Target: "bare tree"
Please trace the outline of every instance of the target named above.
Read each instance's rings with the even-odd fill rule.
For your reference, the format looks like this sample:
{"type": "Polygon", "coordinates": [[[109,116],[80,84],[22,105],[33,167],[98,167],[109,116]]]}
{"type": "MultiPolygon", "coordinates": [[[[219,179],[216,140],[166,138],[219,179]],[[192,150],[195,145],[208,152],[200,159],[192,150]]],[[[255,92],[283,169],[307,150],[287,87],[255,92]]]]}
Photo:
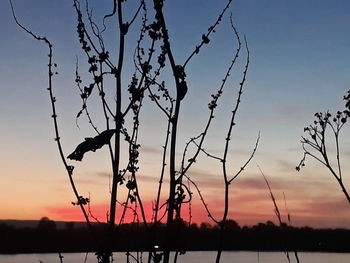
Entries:
{"type": "Polygon", "coordinates": [[[326,167],[331,174],[336,180],[347,200],[350,204],[350,196],[347,188],[344,184],[341,160],[341,151],[340,134],[350,116],[350,91],[343,97],[346,102],[346,109],[342,111],[337,111],[337,113],[332,115],[329,111],[323,113],[319,112],[315,113],[315,118],[314,122],[304,129],[306,136],[303,136],[301,142],[304,152],[303,157],[295,170],[299,171],[304,165],[308,155],[326,167]],[[333,146],[335,149],[335,155],[332,155],[333,146]]]}
{"type": "MultiPolygon", "coordinates": [[[[82,103],[81,108],[76,117],[77,121],[83,113],[96,134],[80,142],[70,154],[66,155],[62,148],[56,109],[56,99],[53,92],[53,78],[56,65],[53,61],[53,45],[46,37],[42,37],[29,30],[17,20],[11,0],[10,1],[14,18],[18,26],[37,40],[45,43],[49,51],[48,74],[48,88],[52,109],[52,115],[58,149],[76,198],[72,204],[80,208],[98,247],[97,260],[102,263],[113,262],[112,251],[116,245],[114,238],[119,225],[124,222],[127,209],[133,212],[133,222],[141,223],[150,230],[151,244],[148,253],[148,262],[170,262],[170,250],[176,250],[175,261],[182,249],[176,241],[176,226],[183,221],[184,204],[191,204],[192,198],[191,185],[195,187],[208,215],[219,227],[222,236],[229,213],[229,188],[234,179],[238,177],[250,162],[256,151],[260,135],[252,152],[238,172],[230,174],[227,166],[230,142],[245,84],[250,60],[248,45],[245,38],[246,60],[236,99],[232,99],[232,113],[227,117],[228,123],[224,147],[221,156],[216,156],[204,147],[209,129],[215,128],[212,123],[215,110],[224,91],[231,73],[241,51],[241,40],[231,18],[232,35],[237,39],[238,46],[226,71],[224,78],[208,104],[209,111],[208,118],[201,133],[187,141],[180,163],[176,161],[176,154],[180,147],[178,128],[182,103],[190,86],[187,82],[188,66],[197,54],[201,53],[205,45],[209,45],[212,36],[230,7],[232,0],[227,0],[221,11],[205,33],[203,33],[196,46],[190,50],[188,56],[180,63],[177,58],[170,40],[167,18],[164,13],[165,0],[139,0],[136,8],[130,12],[131,16],[127,18],[124,14],[126,9],[130,9],[126,0],[112,0],[113,8],[111,12],[103,17],[100,23],[95,19],[87,1],[83,4],[78,0],[72,0],[77,17],[77,31],[82,50],[86,58],[91,81],[86,84],[79,74],[79,65],[77,60],[75,81],[80,93],[82,103]],[[143,133],[140,118],[143,104],[150,102],[163,114],[166,126],[157,194],[154,201],[152,218],[147,218],[138,179],[140,148],[139,135],[143,133]],[[96,151],[107,146],[112,169],[110,200],[107,222],[108,226],[102,238],[96,235],[90,221],[96,220],[90,208],[90,197],[85,197],[80,194],[73,177],[74,167],[68,160],[82,162],[85,154],[96,151]],[[223,215],[218,220],[213,216],[197,184],[187,173],[201,154],[217,161],[222,167],[224,195],[223,215]],[[99,96],[104,127],[101,131],[90,114],[89,102],[94,95],[99,96]],[[116,49],[107,49],[104,33],[110,23],[116,23],[118,44],[116,49]],[[138,40],[134,43],[135,49],[133,56],[128,57],[126,52],[127,36],[131,31],[138,32],[138,40]],[[156,233],[161,222],[166,222],[166,235],[159,248],[156,233]],[[134,64],[134,71],[126,87],[125,82],[128,76],[123,68],[130,64],[134,64]],[[166,192],[163,186],[165,177],[170,181],[166,192]],[[122,162],[122,156],[128,156],[126,164],[122,162]],[[195,151],[188,152],[189,146],[194,146],[195,151]],[[171,81],[165,81],[163,75],[167,75],[171,81]],[[162,199],[165,191],[168,197],[162,199]]],[[[127,258],[140,262],[140,257],[127,252],[127,258]]],[[[216,262],[221,261],[222,243],[219,244],[216,262]]]]}

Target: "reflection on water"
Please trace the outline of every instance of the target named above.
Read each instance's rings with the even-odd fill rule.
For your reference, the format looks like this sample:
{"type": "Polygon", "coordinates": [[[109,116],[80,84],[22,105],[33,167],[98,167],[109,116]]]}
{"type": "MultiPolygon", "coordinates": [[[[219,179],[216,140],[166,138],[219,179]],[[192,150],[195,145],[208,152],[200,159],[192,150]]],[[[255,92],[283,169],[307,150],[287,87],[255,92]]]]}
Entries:
{"type": "MultiPolygon", "coordinates": [[[[221,263],[275,263],[288,262],[283,252],[250,252],[241,251],[237,252],[223,252],[221,263]]],[[[299,253],[300,263],[350,263],[350,253],[322,253],[305,252],[299,253]]],[[[38,263],[42,262],[45,263],[60,263],[58,254],[19,254],[15,255],[0,255],[0,263],[38,263]]],[[[215,262],[215,252],[189,252],[184,255],[178,257],[178,263],[211,263],[215,262]]],[[[86,255],[82,253],[69,253],[63,254],[64,258],[64,263],[83,263],[86,255]]],[[[115,256],[116,262],[126,262],[126,258],[124,253],[116,253],[115,256]]],[[[95,263],[96,261],[94,254],[88,254],[87,263],[95,263]]],[[[147,263],[147,254],[144,253],[143,261],[147,263]]],[[[294,259],[291,253],[291,262],[297,262],[294,259]]]]}

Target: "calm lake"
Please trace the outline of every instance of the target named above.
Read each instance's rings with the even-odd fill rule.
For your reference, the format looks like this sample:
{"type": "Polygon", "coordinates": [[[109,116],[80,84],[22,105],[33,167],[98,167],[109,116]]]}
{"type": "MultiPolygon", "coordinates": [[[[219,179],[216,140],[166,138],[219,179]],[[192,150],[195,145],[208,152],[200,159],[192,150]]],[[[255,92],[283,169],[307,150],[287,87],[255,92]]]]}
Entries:
{"type": "MultiPolygon", "coordinates": [[[[276,263],[289,262],[283,252],[256,252],[236,251],[234,252],[223,252],[221,263],[276,263]]],[[[301,252],[299,254],[300,263],[350,263],[350,253],[337,253],[301,252]]],[[[55,263],[59,263],[59,259],[57,254],[18,254],[16,255],[0,255],[0,263],[55,263]]],[[[215,261],[215,252],[189,252],[178,258],[178,263],[211,263],[215,261]]],[[[85,254],[77,253],[69,253],[63,254],[64,258],[64,263],[83,263],[85,258],[85,254]]],[[[117,253],[115,256],[116,262],[126,262],[126,258],[124,253],[117,253]]],[[[87,260],[88,263],[95,263],[96,261],[93,254],[89,254],[87,260]]],[[[291,258],[291,262],[297,262],[292,254],[290,254],[291,258]]],[[[148,255],[144,254],[144,259],[146,259],[148,255]]],[[[130,262],[136,262],[131,260],[130,260],[130,262]]]]}

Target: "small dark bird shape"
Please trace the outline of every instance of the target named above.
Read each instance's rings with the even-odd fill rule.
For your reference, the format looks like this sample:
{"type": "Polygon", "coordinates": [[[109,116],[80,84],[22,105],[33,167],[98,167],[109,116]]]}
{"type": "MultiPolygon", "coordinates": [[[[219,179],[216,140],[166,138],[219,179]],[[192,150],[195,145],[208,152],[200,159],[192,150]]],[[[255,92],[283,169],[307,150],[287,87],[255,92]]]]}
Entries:
{"type": "Polygon", "coordinates": [[[98,135],[92,138],[91,137],[85,138],[85,141],[79,144],[76,148],[71,154],[67,156],[67,158],[73,160],[80,161],[82,160],[85,153],[89,151],[95,152],[98,149],[102,148],[104,145],[109,143],[112,137],[116,131],[115,129],[110,129],[112,130],[106,130],[102,132],[98,135]]]}

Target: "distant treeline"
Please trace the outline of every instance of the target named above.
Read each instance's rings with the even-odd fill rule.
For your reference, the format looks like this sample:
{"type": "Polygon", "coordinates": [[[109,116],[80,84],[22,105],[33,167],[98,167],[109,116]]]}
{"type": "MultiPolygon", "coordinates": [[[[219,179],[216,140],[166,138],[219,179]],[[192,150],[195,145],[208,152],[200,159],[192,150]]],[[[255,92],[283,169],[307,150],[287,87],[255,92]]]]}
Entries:
{"type": "MultiPolygon", "coordinates": [[[[303,251],[350,252],[350,230],[344,229],[315,229],[308,227],[297,228],[284,225],[280,227],[269,221],[264,224],[260,223],[251,227],[240,227],[235,221],[229,220],[223,238],[224,250],[231,250],[288,251],[298,250],[303,251]]],[[[72,222],[67,222],[64,227],[57,228],[55,222],[43,217],[35,228],[16,228],[5,223],[0,223],[0,253],[33,253],[56,252],[92,252],[97,250],[97,246],[88,230],[72,222]]],[[[161,223],[155,227],[151,225],[147,227],[142,224],[124,224],[115,229],[115,242],[113,246],[115,251],[146,251],[155,246],[161,246],[163,242],[166,229],[161,223]]],[[[183,222],[178,222],[175,226],[176,235],[173,241],[173,249],[178,251],[205,250],[216,250],[218,245],[219,232],[217,228],[204,223],[199,225],[195,224],[189,225],[183,222]]],[[[93,228],[96,235],[106,235],[108,226],[104,224],[94,224],[93,228]]]]}

